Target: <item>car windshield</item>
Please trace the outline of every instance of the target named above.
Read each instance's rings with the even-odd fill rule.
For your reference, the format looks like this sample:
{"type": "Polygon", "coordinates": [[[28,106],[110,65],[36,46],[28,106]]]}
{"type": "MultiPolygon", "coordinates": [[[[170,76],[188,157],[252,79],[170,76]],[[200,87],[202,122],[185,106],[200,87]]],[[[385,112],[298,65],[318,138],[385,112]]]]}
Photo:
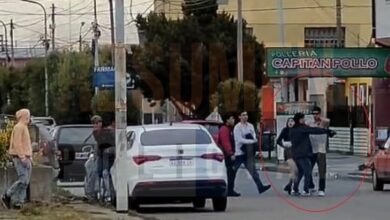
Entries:
{"type": "Polygon", "coordinates": [[[169,129],[165,130],[157,130],[144,132],[141,136],[141,144],[145,146],[170,145],[178,145],[201,144],[211,144],[212,142],[209,136],[205,131],[198,129],[169,129]]]}
{"type": "Polygon", "coordinates": [[[92,131],[93,131],[92,127],[70,127],[68,128],[61,128],[60,131],[58,141],[59,144],[90,144],[92,145],[96,143],[94,137],[93,139],[92,131]]]}

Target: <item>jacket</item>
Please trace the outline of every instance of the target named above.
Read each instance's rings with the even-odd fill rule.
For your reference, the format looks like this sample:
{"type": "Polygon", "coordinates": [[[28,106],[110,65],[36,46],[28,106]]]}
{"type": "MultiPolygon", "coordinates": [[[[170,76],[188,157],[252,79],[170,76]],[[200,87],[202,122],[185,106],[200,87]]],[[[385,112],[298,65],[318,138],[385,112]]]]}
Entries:
{"type": "Polygon", "coordinates": [[[310,135],[313,134],[327,134],[331,131],[328,129],[319,128],[304,126],[306,125],[298,125],[294,127],[292,127],[290,133],[290,137],[292,144],[292,155],[294,159],[305,158],[311,157],[313,154],[312,146],[310,140],[310,135]]]}
{"type": "Polygon", "coordinates": [[[15,125],[11,134],[9,152],[8,150],[9,155],[13,156],[17,156],[21,159],[32,156],[32,149],[30,136],[28,126],[30,119],[30,113],[28,109],[20,109],[16,114],[17,124],[15,125]]]}
{"type": "Polygon", "coordinates": [[[218,134],[219,147],[222,149],[225,156],[230,156],[234,155],[233,141],[232,128],[229,127],[225,125],[221,127],[218,134]]]}

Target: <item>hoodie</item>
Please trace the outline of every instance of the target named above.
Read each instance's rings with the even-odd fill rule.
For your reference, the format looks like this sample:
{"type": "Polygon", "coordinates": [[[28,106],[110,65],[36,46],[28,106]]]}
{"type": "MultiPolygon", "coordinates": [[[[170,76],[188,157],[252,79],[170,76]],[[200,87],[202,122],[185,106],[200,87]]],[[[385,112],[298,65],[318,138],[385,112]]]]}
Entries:
{"type": "Polygon", "coordinates": [[[27,109],[22,109],[16,112],[16,114],[17,124],[15,125],[11,134],[10,143],[9,154],[12,156],[17,156],[21,159],[32,156],[32,152],[31,141],[28,126],[30,119],[30,111],[27,109]]]}
{"type": "Polygon", "coordinates": [[[293,158],[295,159],[312,157],[313,151],[310,139],[310,135],[319,134],[327,134],[331,131],[327,129],[313,127],[309,127],[305,125],[296,124],[291,130],[290,135],[291,140],[292,144],[292,150],[293,158]]]}

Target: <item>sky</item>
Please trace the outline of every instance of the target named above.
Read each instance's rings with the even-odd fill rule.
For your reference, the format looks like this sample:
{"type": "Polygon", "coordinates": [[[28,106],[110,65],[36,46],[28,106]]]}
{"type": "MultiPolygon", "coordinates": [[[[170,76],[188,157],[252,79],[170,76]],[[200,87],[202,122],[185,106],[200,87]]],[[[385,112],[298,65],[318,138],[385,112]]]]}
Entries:
{"type": "MultiPolygon", "coordinates": [[[[91,24],[94,18],[94,0],[36,0],[44,5],[48,15],[47,19],[48,25],[48,38],[50,38],[51,29],[49,27],[52,20],[52,4],[55,4],[55,21],[56,27],[55,32],[55,38],[56,48],[70,48],[68,47],[78,48],[78,44],[81,22],[86,22],[80,31],[84,41],[90,43],[93,36],[91,28],[91,24]]],[[[37,5],[19,0],[0,0],[0,20],[9,25],[12,18],[15,26],[14,37],[15,47],[41,47],[40,38],[44,36],[44,17],[42,8],[37,5]]],[[[138,43],[138,38],[136,28],[133,22],[129,24],[138,14],[142,14],[146,15],[150,10],[153,10],[153,0],[124,0],[125,6],[125,35],[126,43],[138,43]],[[129,9],[132,4],[132,10],[129,9]]],[[[98,23],[102,34],[99,42],[104,43],[110,43],[110,28],[109,5],[108,0],[96,0],[97,4],[98,23]]],[[[0,34],[4,34],[4,28],[0,24],[0,34]]],[[[8,32],[11,26],[7,25],[8,32]]],[[[115,11],[115,0],[114,1],[114,9],[115,11]]],[[[10,39],[8,33],[8,40],[10,39]]]]}

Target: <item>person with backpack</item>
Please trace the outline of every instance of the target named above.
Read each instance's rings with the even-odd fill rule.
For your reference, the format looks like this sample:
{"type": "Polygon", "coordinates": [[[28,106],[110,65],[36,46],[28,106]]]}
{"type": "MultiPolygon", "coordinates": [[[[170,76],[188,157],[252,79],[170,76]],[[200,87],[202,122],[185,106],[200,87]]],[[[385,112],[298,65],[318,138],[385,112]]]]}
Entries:
{"type": "Polygon", "coordinates": [[[234,169],[236,174],[239,167],[243,164],[252,177],[257,187],[259,194],[261,194],[270,189],[271,185],[263,185],[255,166],[255,154],[257,147],[257,143],[256,133],[253,125],[248,122],[248,113],[244,111],[240,115],[240,123],[236,124],[233,131],[234,135],[235,145],[235,156],[234,169]]]}
{"type": "Polygon", "coordinates": [[[234,191],[234,184],[235,178],[234,163],[235,159],[234,152],[234,145],[233,128],[235,123],[235,119],[233,114],[228,114],[226,115],[225,115],[223,120],[224,124],[220,129],[218,134],[218,138],[219,146],[223,152],[225,159],[225,163],[227,171],[228,185],[228,196],[235,197],[241,196],[240,195],[240,194],[234,191]]]}

